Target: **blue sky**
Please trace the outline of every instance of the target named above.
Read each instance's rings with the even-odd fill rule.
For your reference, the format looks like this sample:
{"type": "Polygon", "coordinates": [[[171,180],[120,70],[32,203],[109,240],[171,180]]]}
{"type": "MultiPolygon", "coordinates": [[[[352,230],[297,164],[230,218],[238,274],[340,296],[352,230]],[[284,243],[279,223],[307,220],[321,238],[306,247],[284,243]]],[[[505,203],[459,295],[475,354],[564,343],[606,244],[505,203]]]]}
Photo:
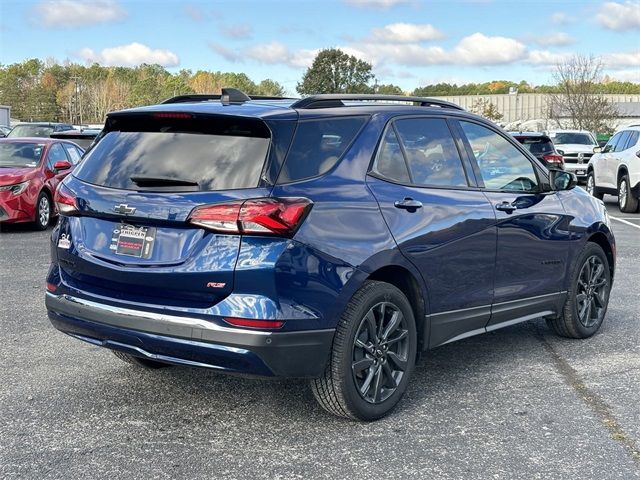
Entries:
{"type": "Polygon", "coordinates": [[[590,1],[534,1],[464,0],[434,1],[403,0],[247,1],[179,1],[71,0],[15,1],[0,0],[0,63],[8,64],[34,57],[86,63],[96,62],[106,65],[136,65],[142,63],[160,63],[172,72],[182,69],[246,72],[253,80],[272,78],[283,84],[290,94],[319,49],[336,47],[372,63],[379,83],[394,83],[407,90],[429,83],[446,82],[466,83],[502,79],[540,84],[551,82],[553,65],[575,53],[601,56],[606,66],[606,74],[613,78],[640,82],[640,0],[590,1]]]}

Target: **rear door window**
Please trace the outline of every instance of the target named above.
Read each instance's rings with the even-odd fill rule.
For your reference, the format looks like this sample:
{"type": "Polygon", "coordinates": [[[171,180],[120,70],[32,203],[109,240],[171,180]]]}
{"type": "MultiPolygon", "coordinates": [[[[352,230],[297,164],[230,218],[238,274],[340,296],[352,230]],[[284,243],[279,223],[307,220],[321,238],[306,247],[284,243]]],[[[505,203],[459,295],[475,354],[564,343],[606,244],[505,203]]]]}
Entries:
{"type": "Polygon", "coordinates": [[[258,187],[261,180],[261,174],[270,148],[270,133],[263,121],[230,117],[215,117],[201,120],[150,121],[131,119],[117,120],[115,124],[120,130],[108,132],[86,155],[72,175],[86,182],[107,187],[128,190],[181,190],[209,191],[258,187]]]}
{"type": "Polygon", "coordinates": [[[315,177],[325,173],[335,165],[355,138],[369,117],[359,116],[355,117],[325,118],[301,121],[296,130],[292,144],[278,179],[279,184],[315,177]]]}
{"type": "Polygon", "coordinates": [[[514,137],[535,156],[540,156],[555,153],[553,144],[550,139],[537,137],[514,137]]]}
{"type": "Polygon", "coordinates": [[[456,187],[464,187],[468,185],[461,159],[446,120],[441,118],[413,118],[394,121],[394,126],[401,142],[404,150],[412,184],[423,186],[456,187]]]}

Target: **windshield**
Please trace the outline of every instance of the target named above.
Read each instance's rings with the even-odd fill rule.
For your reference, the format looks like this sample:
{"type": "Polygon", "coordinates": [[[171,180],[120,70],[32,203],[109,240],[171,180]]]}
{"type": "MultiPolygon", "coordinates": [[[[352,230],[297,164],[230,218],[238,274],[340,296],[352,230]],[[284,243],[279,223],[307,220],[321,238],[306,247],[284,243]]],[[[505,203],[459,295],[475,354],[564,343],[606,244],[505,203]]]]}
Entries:
{"type": "Polygon", "coordinates": [[[33,143],[0,143],[0,167],[36,167],[41,157],[44,150],[44,145],[33,143]]]}
{"type": "Polygon", "coordinates": [[[54,127],[50,126],[36,125],[18,125],[9,133],[8,137],[49,137],[54,131],[54,127]]]}
{"type": "Polygon", "coordinates": [[[556,133],[555,135],[551,135],[555,144],[569,144],[592,145],[596,145],[591,135],[584,133],[556,133]]]}

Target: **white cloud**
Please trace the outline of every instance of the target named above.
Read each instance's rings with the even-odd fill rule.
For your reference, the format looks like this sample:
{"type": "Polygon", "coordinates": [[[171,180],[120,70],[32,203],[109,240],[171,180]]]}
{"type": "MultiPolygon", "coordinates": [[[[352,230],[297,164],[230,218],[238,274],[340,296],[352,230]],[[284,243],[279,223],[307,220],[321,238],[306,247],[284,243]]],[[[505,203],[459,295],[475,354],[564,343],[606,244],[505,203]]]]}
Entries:
{"type": "Polygon", "coordinates": [[[566,46],[575,43],[575,39],[566,33],[562,32],[556,32],[554,33],[550,33],[539,37],[534,40],[538,45],[545,46],[566,46]]]}
{"type": "Polygon", "coordinates": [[[526,49],[524,45],[516,40],[511,38],[498,36],[494,37],[488,37],[481,33],[474,33],[473,35],[463,38],[455,48],[453,53],[458,63],[474,65],[492,65],[512,63],[525,57],[526,55],[526,49]]]}
{"type": "Polygon", "coordinates": [[[362,8],[388,9],[399,5],[408,3],[408,0],[345,0],[347,4],[355,7],[362,8]]]}
{"type": "Polygon", "coordinates": [[[213,51],[221,56],[227,60],[233,62],[238,62],[242,61],[242,56],[237,49],[225,47],[224,45],[210,41],[209,46],[213,51]]]}
{"type": "Polygon", "coordinates": [[[565,25],[573,22],[575,20],[574,19],[565,13],[561,12],[554,12],[550,17],[551,22],[557,25],[565,25]]]}
{"type": "Polygon", "coordinates": [[[603,63],[606,68],[614,68],[612,69],[631,67],[640,67],[640,50],[633,52],[627,52],[611,53],[603,55],[603,63]]]}
{"type": "Polygon", "coordinates": [[[78,0],[47,0],[36,5],[34,9],[36,22],[41,25],[49,27],[63,28],[83,26],[112,22],[126,17],[126,13],[115,0],[94,0],[90,2],[86,2],[78,0]]]}
{"type": "Polygon", "coordinates": [[[222,26],[220,29],[221,33],[230,38],[235,39],[246,39],[251,37],[253,33],[253,28],[248,24],[239,24],[237,25],[222,26]]]}
{"type": "Polygon", "coordinates": [[[573,55],[572,53],[566,52],[559,53],[542,50],[535,50],[530,52],[527,59],[527,63],[538,66],[548,66],[555,65],[560,63],[565,62],[570,59],[573,55]]]}
{"type": "Polygon", "coordinates": [[[620,81],[625,81],[637,83],[640,83],[640,69],[630,69],[628,70],[620,70],[608,73],[608,77],[620,81]]]}
{"type": "Polygon", "coordinates": [[[136,66],[144,63],[149,64],[158,64],[165,67],[177,66],[179,63],[179,57],[174,53],[165,49],[152,49],[145,45],[135,42],[128,45],[125,45],[103,49],[99,54],[88,48],[83,48],[79,53],[80,57],[89,63],[99,63],[106,66],[136,66]]]}
{"type": "Polygon", "coordinates": [[[602,5],[596,18],[599,24],[605,28],[616,31],[636,30],[640,30],[640,3],[636,0],[628,0],[624,2],[606,2],[602,5]]]}
{"type": "Polygon", "coordinates": [[[371,37],[372,41],[401,43],[411,43],[439,39],[443,38],[445,35],[430,24],[393,23],[380,28],[373,29],[371,37]]]}
{"type": "Polygon", "coordinates": [[[282,64],[287,65],[293,68],[306,68],[310,66],[320,49],[299,49],[294,51],[290,50],[287,46],[279,42],[273,42],[265,44],[258,44],[245,50],[241,55],[237,50],[228,48],[222,45],[211,42],[209,45],[212,50],[227,60],[233,62],[242,62],[248,58],[257,62],[269,65],[282,64]]]}

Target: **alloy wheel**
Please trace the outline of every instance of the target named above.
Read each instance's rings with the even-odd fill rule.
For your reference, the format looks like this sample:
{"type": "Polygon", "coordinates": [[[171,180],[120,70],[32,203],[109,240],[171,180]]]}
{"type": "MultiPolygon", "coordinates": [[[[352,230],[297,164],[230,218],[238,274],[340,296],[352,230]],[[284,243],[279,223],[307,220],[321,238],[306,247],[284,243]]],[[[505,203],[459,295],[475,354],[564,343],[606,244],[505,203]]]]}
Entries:
{"type": "Polygon", "coordinates": [[[592,197],[594,194],[594,190],[595,188],[593,174],[592,174],[588,176],[587,181],[586,190],[592,197]]]}
{"type": "Polygon", "coordinates": [[[589,328],[601,321],[604,315],[607,303],[607,298],[609,286],[605,270],[606,266],[600,257],[596,255],[591,255],[584,263],[578,277],[578,285],[576,291],[576,300],[579,320],[584,327],[589,328]]]}
{"type": "Polygon", "coordinates": [[[50,218],[50,203],[48,198],[46,195],[42,195],[39,201],[38,206],[38,219],[41,226],[45,227],[49,224],[50,218]]]}
{"type": "Polygon", "coordinates": [[[356,387],[361,397],[369,403],[378,404],[383,402],[395,392],[403,377],[408,366],[409,340],[409,332],[406,324],[406,320],[400,309],[395,304],[388,302],[380,302],[372,307],[361,321],[354,340],[352,354],[352,372],[356,387]]]}
{"type": "Polygon", "coordinates": [[[623,209],[626,207],[628,192],[626,179],[623,178],[620,183],[618,194],[618,198],[619,206],[623,209]]]}

